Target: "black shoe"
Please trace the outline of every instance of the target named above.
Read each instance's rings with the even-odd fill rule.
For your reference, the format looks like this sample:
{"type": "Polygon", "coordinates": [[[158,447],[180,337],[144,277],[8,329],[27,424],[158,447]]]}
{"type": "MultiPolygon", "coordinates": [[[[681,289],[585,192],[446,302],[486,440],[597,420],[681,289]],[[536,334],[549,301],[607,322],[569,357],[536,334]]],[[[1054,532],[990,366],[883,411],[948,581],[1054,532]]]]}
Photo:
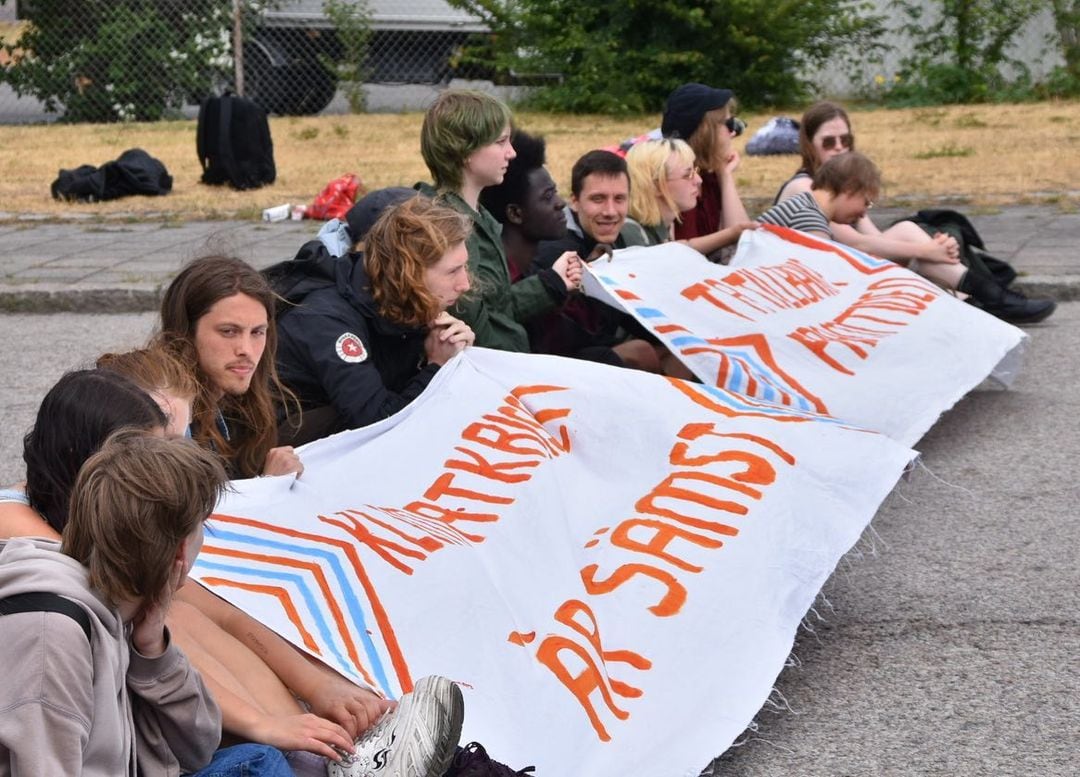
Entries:
{"type": "Polygon", "coordinates": [[[449,769],[445,772],[444,777],[518,777],[522,775],[531,775],[536,768],[531,766],[515,771],[509,767],[490,758],[482,745],[476,742],[472,742],[458,750],[449,769]]]}
{"type": "Polygon", "coordinates": [[[1037,323],[1049,317],[1056,310],[1056,302],[1050,298],[1032,299],[1010,289],[1005,289],[1000,301],[989,303],[983,303],[980,307],[986,312],[1007,322],[1020,325],[1037,323]]]}
{"type": "Polygon", "coordinates": [[[1004,288],[991,277],[982,275],[969,269],[958,284],[958,291],[968,294],[970,302],[991,315],[1013,324],[1029,324],[1041,321],[1053,313],[1057,305],[1052,299],[1029,299],[1022,294],[1011,289],[1004,288]]]}

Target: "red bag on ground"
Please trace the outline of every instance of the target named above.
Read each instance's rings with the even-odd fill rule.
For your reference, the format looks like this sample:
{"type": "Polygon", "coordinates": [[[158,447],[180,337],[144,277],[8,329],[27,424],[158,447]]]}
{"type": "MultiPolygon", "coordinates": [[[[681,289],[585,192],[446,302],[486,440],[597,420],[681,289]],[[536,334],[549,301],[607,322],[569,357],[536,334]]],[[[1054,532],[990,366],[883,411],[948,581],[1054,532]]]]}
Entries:
{"type": "Polygon", "coordinates": [[[334,218],[343,219],[356,200],[359,193],[363,193],[364,189],[358,176],[354,174],[346,174],[329,182],[304,213],[304,218],[327,220],[334,218]]]}

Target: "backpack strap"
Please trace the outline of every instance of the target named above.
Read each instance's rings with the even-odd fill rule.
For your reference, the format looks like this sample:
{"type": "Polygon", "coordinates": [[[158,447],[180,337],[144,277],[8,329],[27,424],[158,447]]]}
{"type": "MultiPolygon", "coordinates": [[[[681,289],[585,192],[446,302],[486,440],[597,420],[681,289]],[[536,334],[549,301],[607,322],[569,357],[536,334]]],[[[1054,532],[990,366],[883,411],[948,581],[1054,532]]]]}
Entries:
{"type": "Polygon", "coordinates": [[[91,641],[91,624],[89,616],[84,609],[72,601],[56,594],[47,592],[29,592],[0,599],[0,615],[41,611],[56,612],[67,616],[80,625],[88,641],[91,641]]]}

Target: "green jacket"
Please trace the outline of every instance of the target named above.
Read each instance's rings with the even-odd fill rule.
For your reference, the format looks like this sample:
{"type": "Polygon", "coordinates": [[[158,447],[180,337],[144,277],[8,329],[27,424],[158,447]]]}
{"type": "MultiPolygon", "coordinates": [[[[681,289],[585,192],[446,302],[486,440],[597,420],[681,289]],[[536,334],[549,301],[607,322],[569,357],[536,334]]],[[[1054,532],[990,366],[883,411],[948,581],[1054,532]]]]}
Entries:
{"type": "Polygon", "coordinates": [[[418,183],[415,188],[424,194],[470,218],[474,227],[467,243],[472,287],[449,312],[470,325],[476,336],[475,345],[508,351],[529,352],[529,341],[523,322],[556,308],[558,303],[538,276],[530,276],[512,284],[501,239],[501,226],[487,210],[480,206],[479,211],[472,209],[456,192],[436,190],[428,184],[418,183]]]}

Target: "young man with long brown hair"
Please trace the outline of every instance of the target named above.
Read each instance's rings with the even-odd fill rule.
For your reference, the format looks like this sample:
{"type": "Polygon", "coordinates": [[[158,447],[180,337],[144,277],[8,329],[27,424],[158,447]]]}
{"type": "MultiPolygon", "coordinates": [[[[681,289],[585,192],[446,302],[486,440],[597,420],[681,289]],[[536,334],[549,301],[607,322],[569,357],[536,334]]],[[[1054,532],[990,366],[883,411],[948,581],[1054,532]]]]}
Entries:
{"type": "Polygon", "coordinates": [[[215,450],[223,457],[231,477],[250,477],[302,472],[303,466],[291,447],[277,447],[277,403],[295,407],[295,403],[278,378],[275,367],[276,333],[274,325],[275,295],[264,277],[244,261],[223,255],[200,257],[184,267],[167,289],[162,301],[159,340],[192,368],[198,387],[192,406],[192,437],[215,450]]]}

